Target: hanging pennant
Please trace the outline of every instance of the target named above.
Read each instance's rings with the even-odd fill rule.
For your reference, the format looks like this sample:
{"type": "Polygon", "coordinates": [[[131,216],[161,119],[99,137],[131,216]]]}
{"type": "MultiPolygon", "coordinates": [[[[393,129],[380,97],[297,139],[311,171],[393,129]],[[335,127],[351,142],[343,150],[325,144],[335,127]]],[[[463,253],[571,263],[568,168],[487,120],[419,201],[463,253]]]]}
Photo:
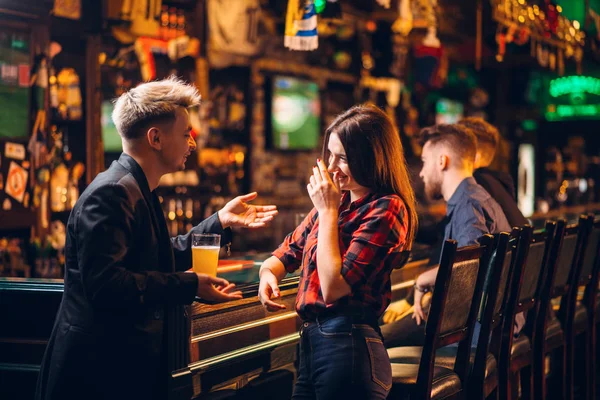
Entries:
{"type": "Polygon", "coordinates": [[[413,54],[414,52],[415,68],[415,81],[427,88],[440,88],[443,84],[445,80],[447,70],[445,65],[446,61],[443,46],[433,47],[421,44],[414,47],[413,54]]]}
{"type": "Polygon", "coordinates": [[[261,5],[259,0],[208,0],[207,5],[208,9],[209,47],[211,51],[215,51],[234,54],[238,54],[244,56],[254,56],[260,51],[259,28],[259,22],[261,19],[261,5]]]}
{"type": "Polygon", "coordinates": [[[284,42],[284,46],[291,50],[310,51],[318,48],[317,18],[315,11],[313,0],[307,0],[306,4],[303,8],[299,8],[298,0],[289,0],[286,18],[286,24],[284,42]]]}

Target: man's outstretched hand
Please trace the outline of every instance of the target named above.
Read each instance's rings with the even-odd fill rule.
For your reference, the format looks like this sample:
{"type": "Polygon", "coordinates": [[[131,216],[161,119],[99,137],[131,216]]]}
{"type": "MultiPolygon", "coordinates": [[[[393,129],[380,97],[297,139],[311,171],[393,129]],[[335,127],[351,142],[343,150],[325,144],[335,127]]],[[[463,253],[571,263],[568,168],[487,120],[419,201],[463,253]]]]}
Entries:
{"type": "Polygon", "coordinates": [[[222,209],[218,211],[218,216],[223,228],[234,227],[257,228],[263,227],[277,215],[278,211],[276,205],[252,205],[247,202],[254,200],[257,196],[256,191],[248,194],[236,197],[227,203],[222,209]]]}
{"type": "Polygon", "coordinates": [[[241,291],[230,292],[235,288],[235,284],[229,283],[226,279],[211,276],[206,274],[197,273],[198,281],[197,296],[205,300],[212,302],[223,302],[241,299],[242,295],[241,291]]]}

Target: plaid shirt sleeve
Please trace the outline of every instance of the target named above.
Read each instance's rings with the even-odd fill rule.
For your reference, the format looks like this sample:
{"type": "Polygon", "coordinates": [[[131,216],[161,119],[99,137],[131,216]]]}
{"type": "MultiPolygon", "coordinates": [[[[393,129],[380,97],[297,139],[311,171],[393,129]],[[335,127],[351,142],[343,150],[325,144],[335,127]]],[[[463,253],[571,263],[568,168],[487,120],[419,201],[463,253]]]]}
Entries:
{"type": "Polygon", "coordinates": [[[282,262],[287,272],[291,273],[297,270],[301,265],[306,239],[314,224],[317,217],[316,209],[313,208],[298,227],[286,236],[283,242],[272,254],[282,262]]]}
{"type": "Polygon", "coordinates": [[[391,267],[385,261],[387,256],[394,252],[404,251],[408,225],[408,218],[405,206],[401,199],[395,197],[376,200],[372,208],[363,218],[359,227],[354,233],[351,241],[343,257],[341,274],[354,292],[360,286],[377,279],[391,267]]]}

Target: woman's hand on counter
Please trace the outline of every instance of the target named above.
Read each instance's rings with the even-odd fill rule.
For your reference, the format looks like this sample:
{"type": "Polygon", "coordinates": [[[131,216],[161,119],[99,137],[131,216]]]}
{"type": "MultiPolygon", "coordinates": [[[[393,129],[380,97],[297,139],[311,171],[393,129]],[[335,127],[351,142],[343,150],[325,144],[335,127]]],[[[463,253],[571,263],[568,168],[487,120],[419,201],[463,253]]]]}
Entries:
{"type": "Polygon", "coordinates": [[[241,299],[242,295],[241,291],[230,292],[235,288],[235,284],[230,283],[226,280],[221,278],[213,277],[207,274],[197,273],[198,281],[197,296],[205,300],[213,302],[223,302],[241,299]]]}
{"type": "Polygon", "coordinates": [[[271,298],[280,298],[280,291],[278,285],[278,281],[274,274],[270,270],[266,269],[261,271],[260,278],[260,282],[258,292],[258,296],[260,301],[267,310],[272,312],[284,309],[286,309],[285,305],[274,302],[271,298]]]}

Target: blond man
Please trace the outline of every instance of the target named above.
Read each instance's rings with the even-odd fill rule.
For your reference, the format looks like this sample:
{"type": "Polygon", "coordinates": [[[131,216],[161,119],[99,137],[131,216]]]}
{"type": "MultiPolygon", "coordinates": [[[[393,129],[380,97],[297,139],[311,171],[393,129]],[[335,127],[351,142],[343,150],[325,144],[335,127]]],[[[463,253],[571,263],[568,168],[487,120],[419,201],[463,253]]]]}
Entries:
{"type": "Polygon", "coordinates": [[[184,169],[186,160],[197,147],[191,133],[188,108],[199,105],[200,97],[195,88],[175,78],[145,83],[121,95],[116,102],[112,117],[122,139],[123,153],[106,171],[98,175],[82,194],[72,211],[67,224],[66,259],[63,299],[43,361],[36,393],[36,399],[167,399],[168,376],[166,348],[169,324],[175,324],[182,305],[191,304],[197,296],[215,303],[241,298],[241,293],[225,280],[202,274],[183,272],[191,268],[191,233],[221,233],[223,245],[230,240],[230,226],[259,227],[270,221],[277,212],[275,206],[252,206],[247,203],[256,193],[235,198],[185,235],[169,238],[161,206],[155,191],[162,175],[184,169]]]}
{"type": "Polygon", "coordinates": [[[481,118],[475,117],[468,117],[461,120],[458,124],[471,130],[475,135],[477,139],[477,145],[474,166],[473,176],[478,184],[482,186],[496,201],[500,206],[511,226],[522,226],[529,223],[522,213],[519,209],[516,200],[516,194],[514,182],[511,175],[500,171],[496,171],[489,168],[493,161],[500,141],[500,135],[498,129],[481,118]]]}

